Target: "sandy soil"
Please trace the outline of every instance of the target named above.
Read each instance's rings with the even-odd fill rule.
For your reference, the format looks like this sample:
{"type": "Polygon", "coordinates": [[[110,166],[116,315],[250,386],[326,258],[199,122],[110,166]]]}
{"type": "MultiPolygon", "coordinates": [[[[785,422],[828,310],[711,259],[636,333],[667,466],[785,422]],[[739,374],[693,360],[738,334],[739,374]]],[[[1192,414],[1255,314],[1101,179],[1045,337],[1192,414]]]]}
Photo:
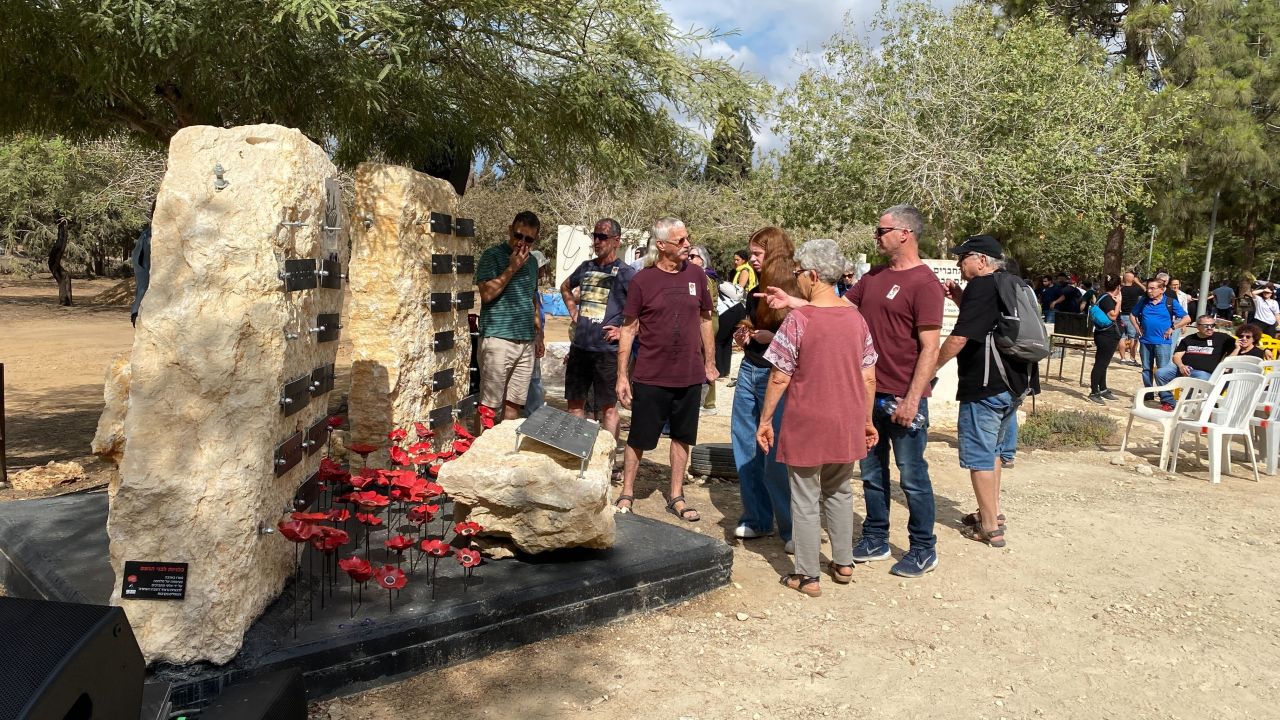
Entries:
{"type": "MultiPolygon", "coordinates": [[[[1144,428],[1126,466],[1111,465],[1118,442],[1093,451],[1025,451],[1006,476],[1005,509],[1009,519],[1008,549],[996,551],[964,539],[957,532],[960,516],[974,507],[967,477],[956,465],[954,430],[939,424],[928,452],[937,496],[940,567],[920,581],[889,576],[887,562],[858,567],[850,587],[824,581],[822,598],[809,599],[775,584],[791,564],[775,537],[742,543],[727,538],[741,509],[735,484],[714,481],[688,487],[687,494],[704,519],[685,528],[724,539],[735,547],[733,584],[678,606],[418,676],[386,688],[313,706],[313,717],[332,720],[387,718],[693,718],[856,717],[879,718],[1272,718],[1280,699],[1280,597],[1276,595],[1280,482],[1272,476],[1255,485],[1240,464],[1218,487],[1207,483],[1203,467],[1188,459],[1179,476],[1135,471],[1155,459],[1150,432],[1144,428]]],[[[49,285],[0,279],[0,361],[5,362],[10,468],[86,456],[100,406],[102,376],[109,359],[131,343],[127,307],[56,307],[49,285]]],[[[662,509],[665,445],[642,467],[636,512],[675,523],[662,509]]],[[[1067,359],[1063,381],[1053,380],[1038,407],[1089,407],[1077,383],[1078,359],[1067,359]]],[[[703,441],[727,441],[731,391],[721,388],[720,415],[704,419],[703,441]]],[[[905,549],[905,509],[899,496],[894,508],[894,555],[905,549]]],[[[1126,391],[1137,384],[1136,369],[1114,368],[1112,385],[1126,391]]],[[[86,299],[112,283],[77,283],[77,298],[86,299]]],[[[1107,410],[1122,420],[1128,395],[1107,410]]]]}

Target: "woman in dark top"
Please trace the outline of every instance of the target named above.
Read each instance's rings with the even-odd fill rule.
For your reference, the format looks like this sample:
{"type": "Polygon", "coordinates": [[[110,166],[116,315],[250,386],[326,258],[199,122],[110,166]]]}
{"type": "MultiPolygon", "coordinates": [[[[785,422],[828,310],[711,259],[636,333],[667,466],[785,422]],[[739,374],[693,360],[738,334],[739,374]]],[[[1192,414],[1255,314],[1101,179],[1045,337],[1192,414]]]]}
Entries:
{"type": "Polygon", "coordinates": [[[1240,327],[1237,334],[1238,341],[1236,347],[1228,356],[1252,356],[1264,360],[1271,360],[1275,358],[1270,350],[1265,350],[1258,346],[1257,342],[1261,339],[1263,332],[1257,325],[1247,324],[1240,327]]]}
{"type": "MultiPolygon", "coordinates": [[[[789,546],[791,539],[790,489],[786,466],[776,461],[776,448],[764,453],[756,443],[756,434],[772,364],[764,358],[764,354],[787,313],[786,309],[772,309],[760,298],[754,298],[755,287],[746,296],[741,319],[734,320],[734,342],[743,348],[744,355],[738,371],[731,417],[731,439],[744,511],[734,531],[734,537],[745,539],[762,537],[772,534],[776,520],[779,537],[789,546]]],[[[764,227],[750,237],[748,262],[757,275],[761,293],[766,286],[779,287],[789,294],[796,295],[794,243],[784,230],[776,227],[764,227]]],[[[781,422],[784,408],[780,405],[774,417],[775,425],[781,422]]],[[[727,311],[721,322],[729,320],[727,311]]]]}
{"type": "Polygon", "coordinates": [[[1111,320],[1111,324],[1103,327],[1095,326],[1094,337],[1096,351],[1094,364],[1091,373],[1091,391],[1087,399],[1098,404],[1105,404],[1105,400],[1117,400],[1107,384],[1107,370],[1121,338],[1117,322],[1120,311],[1120,279],[1116,277],[1108,277],[1104,286],[1105,293],[1098,297],[1096,305],[1111,320]]]}

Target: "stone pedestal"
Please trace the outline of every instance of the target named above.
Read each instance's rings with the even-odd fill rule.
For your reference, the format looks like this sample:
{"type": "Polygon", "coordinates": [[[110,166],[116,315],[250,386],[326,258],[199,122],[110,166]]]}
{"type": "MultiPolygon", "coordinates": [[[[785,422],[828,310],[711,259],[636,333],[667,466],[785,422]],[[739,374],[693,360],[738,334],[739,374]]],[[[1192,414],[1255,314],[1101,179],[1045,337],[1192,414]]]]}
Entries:
{"type": "Polygon", "coordinates": [[[305,447],[286,467],[277,463],[277,447],[326,419],[328,373],[338,348],[336,327],[318,316],[341,313],[342,287],[287,290],[281,275],[290,260],[334,261],[345,269],[347,257],[346,215],[336,192],[326,201],[326,180],[338,174],[323,150],[296,130],[270,125],[230,128],[190,127],[174,135],[153,221],[151,282],[137,322],[123,435],[128,438],[108,523],[111,563],[117,577],[111,601],[124,607],[147,661],[226,663],[238,652],[246,629],[278,594],[294,569],[294,546],[277,534],[267,534],[290,508],[296,490],[320,463],[320,447],[305,447]],[[122,566],[128,560],[189,563],[185,601],[145,601],[122,597],[122,566]],[[307,390],[287,405],[280,402],[286,385],[304,379],[307,390]]]}
{"type": "Polygon", "coordinates": [[[462,457],[444,464],[438,479],[454,500],[456,513],[484,525],[484,539],[495,538],[529,554],[564,548],[581,547],[602,549],[613,546],[615,534],[615,511],[610,498],[610,481],[615,440],[609,432],[598,433],[584,476],[579,478],[581,462],[577,457],[525,437],[516,450],[516,430],[523,421],[507,421],[483,433],[462,457]]]}
{"type": "MultiPolygon", "coordinates": [[[[349,412],[352,444],[387,445],[387,432],[396,427],[410,429],[415,422],[427,422],[429,410],[452,405],[467,395],[471,341],[467,321],[468,312],[479,312],[479,299],[472,272],[464,266],[433,272],[433,255],[447,255],[456,263],[460,257],[477,259],[472,238],[452,227],[443,226],[445,215],[456,224],[458,199],[448,182],[403,167],[365,162],[356,169],[349,332],[352,360],[349,412]],[[431,308],[431,294],[447,294],[451,305],[443,310],[431,308]],[[450,387],[439,387],[439,373],[453,370],[450,387]],[[452,333],[452,348],[436,345],[442,333],[452,333]],[[473,308],[465,309],[468,292],[473,308]],[[433,229],[432,214],[438,215],[433,229]]],[[[370,456],[370,463],[386,465],[386,450],[370,456]]]]}

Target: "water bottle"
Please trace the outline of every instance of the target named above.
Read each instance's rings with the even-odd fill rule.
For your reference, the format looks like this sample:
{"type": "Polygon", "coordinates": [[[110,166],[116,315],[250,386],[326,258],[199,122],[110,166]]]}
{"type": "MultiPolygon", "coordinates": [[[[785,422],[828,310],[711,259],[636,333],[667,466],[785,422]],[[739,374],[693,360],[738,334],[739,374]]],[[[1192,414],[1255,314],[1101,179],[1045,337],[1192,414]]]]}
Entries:
{"type": "MultiPolygon", "coordinates": [[[[879,408],[887,417],[891,417],[895,413],[901,398],[895,396],[891,397],[881,397],[876,401],[879,408]]],[[[926,418],[923,413],[917,412],[913,420],[908,427],[911,430],[918,430],[925,426],[926,418]]]]}

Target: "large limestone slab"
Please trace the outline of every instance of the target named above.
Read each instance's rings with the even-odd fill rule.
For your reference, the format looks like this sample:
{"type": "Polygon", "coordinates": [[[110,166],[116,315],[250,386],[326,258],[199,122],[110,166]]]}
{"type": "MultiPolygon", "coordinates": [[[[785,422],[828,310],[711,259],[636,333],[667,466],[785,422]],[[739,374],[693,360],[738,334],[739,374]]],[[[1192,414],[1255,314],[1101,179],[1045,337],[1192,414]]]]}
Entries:
{"type": "Polygon", "coordinates": [[[111,600],[124,608],[148,661],[225,663],[235,655],[250,624],[278,594],[293,568],[294,547],[278,535],[259,532],[276,524],[300,484],[318,466],[321,454],[305,455],[297,465],[277,477],[274,453],[277,445],[326,416],[326,395],[303,396],[301,411],[285,416],[280,399],[284,385],[334,362],[338,341],[318,341],[317,315],[341,312],[343,290],[319,288],[286,292],[280,275],[287,259],[336,259],[346,266],[346,220],[339,201],[336,230],[326,228],[326,180],[338,174],[323,150],[296,130],[270,125],[231,128],[191,127],[175,134],[153,221],[151,282],[138,319],[132,351],[120,486],[112,499],[108,528],[116,586],[111,600]],[[189,576],[185,601],[143,601],[121,597],[121,572],[125,560],[188,562],[189,576]]]}
{"type": "MultiPolygon", "coordinates": [[[[433,232],[430,220],[433,211],[456,219],[458,198],[448,182],[403,167],[366,162],[356,168],[349,335],[352,357],[349,415],[352,443],[385,445],[387,431],[427,419],[429,410],[454,404],[467,394],[471,340],[467,323],[468,310],[454,307],[436,313],[430,310],[431,293],[475,293],[472,272],[432,273],[432,254],[475,256],[473,239],[448,232],[433,232]],[[432,392],[432,379],[437,372],[453,370],[453,386],[432,392]],[[433,346],[437,333],[453,332],[453,348],[437,349],[433,346]]],[[[385,463],[385,452],[371,457],[371,463],[385,463]]],[[[473,312],[478,312],[479,300],[475,295],[473,312]]]]}
{"type": "Polygon", "coordinates": [[[92,452],[108,462],[118,467],[122,460],[125,446],[124,421],[127,407],[129,387],[131,379],[131,369],[128,353],[123,353],[112,359],[107,369],[104,384],[104,409],[99,419],[95,435],[91,443],[92,452]]]}
{"type": "Polygon", "coordinates": [[[604,430],[597,435],[584,478],[579,476],[581,462],[577,457],[525,437],[516,451],[516,431],[523,422],[504,422],[483,433],[463,456],[443,465],[438,479],[455,502],[456,513],[482,524],[485,536],[501,538],[525,553],[538,553],[562,548],[581,547],[603,549],[614,545],[615,520],[610,495],[610,483],[614,438],[604,430]]]}

